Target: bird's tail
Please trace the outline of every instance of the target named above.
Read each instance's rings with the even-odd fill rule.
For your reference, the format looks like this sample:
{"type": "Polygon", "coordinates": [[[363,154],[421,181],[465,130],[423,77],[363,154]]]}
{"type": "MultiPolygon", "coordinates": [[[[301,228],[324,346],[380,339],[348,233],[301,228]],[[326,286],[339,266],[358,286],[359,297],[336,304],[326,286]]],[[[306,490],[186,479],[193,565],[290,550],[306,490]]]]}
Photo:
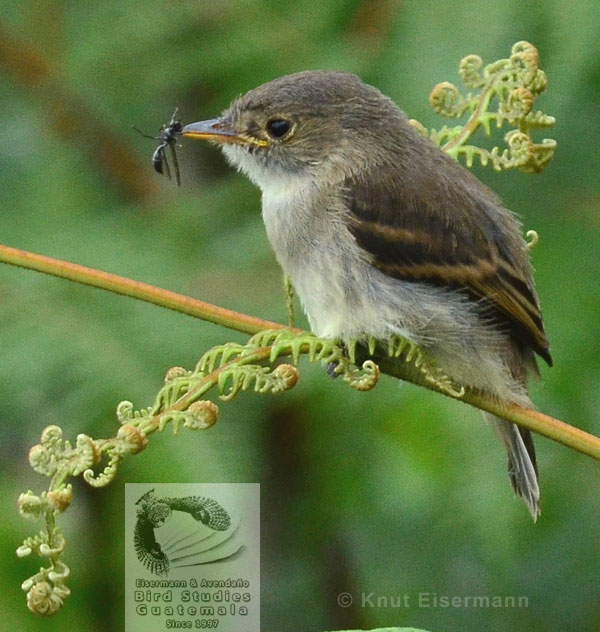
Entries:
{"type": "Polygon", "coordinates": [[[499,438],[507,450],[508,458],[508,468],[511,484],[516,494],[522,498],[526,504],[534,522],[540,514],[538,476],[534,444],[530,431],[489,413],[483,413],[485,418],[493,425],[499,438]]]}

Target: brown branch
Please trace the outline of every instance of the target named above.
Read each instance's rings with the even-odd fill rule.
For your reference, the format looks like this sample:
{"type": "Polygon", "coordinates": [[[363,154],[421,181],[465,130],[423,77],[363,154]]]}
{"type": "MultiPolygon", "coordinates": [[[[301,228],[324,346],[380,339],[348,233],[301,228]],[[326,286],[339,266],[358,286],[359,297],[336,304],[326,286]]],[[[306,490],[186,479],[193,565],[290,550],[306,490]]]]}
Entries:
{"type": "MultiPolygon", "coordinates": [[[[179,294],[126,278],[44,256],[0,245],[0,262],[38,271],[147,302],[189,315],[248,334],[253,334],[266,329],[288,329],[285,325],[253,317],[216,306],[179,294]]],[[[541,413],[515,405],[495,401],[482,394],[468,392],[463,396],[456,399],[509,420],[596,459],[600,460],[600,439],[584,431],[541,413]]],[[[425,382],[422,376],[414,371],[411,365],[392,360],[384,357],[377,357],[378,362],[382,371],[390,375],[450,396],[433,385],[425,382]]],[[[303,330],[294,329],[297,333],[303,330]]]]}
{"type": "Polygon", "coordinates": [[[117,275],[6,246],[0,244],[0,261],[9,264],[33,270],[130,297],[160,306],[248,334],[253,334],[266,329],[287,328],[281,324],[242,314],[180,294],[117,275]]]}

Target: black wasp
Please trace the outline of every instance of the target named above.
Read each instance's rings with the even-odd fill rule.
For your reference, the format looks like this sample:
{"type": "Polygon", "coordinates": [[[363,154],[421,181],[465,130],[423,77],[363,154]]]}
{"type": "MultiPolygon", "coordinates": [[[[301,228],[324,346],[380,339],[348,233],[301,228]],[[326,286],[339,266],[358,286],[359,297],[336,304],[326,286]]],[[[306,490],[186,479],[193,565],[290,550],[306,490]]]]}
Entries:
{"type": "Polygon", "coordinates": [[[178,112],[178,108],[176,108],[169,123],[162,126],[158,136],[150,136],[138,130],[145,137],[160,141],[152,156],[152,164],[156,172],[164,174],[171,180],[171,173],[166,153],[168,147],[170,147],[176,181],[178,186],[180,185],[180,174],[178,162],[176,154],[177,136],[181,135],[182,127],[181,120],[177,117],[178,112]]]}

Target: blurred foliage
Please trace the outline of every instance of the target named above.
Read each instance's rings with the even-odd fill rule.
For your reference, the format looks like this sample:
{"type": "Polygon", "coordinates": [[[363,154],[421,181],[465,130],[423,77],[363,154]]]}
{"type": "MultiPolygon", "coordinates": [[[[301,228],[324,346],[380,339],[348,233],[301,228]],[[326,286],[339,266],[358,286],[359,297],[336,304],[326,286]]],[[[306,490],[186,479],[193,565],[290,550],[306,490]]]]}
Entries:
{"type": "MultiPolygon", "coordinates": [[[[507,484],[503,452],[476,410],[386,378],[371,393],[351,393],[317,366],[305,367],[295,390],[273,399],[241,394],[212,429],[187,441],[166,435],[124,466],[114,484],[103,490],[76,488],[68,532],[73,597],[54,620],[37,619],[26,610],[20,581],[37,570],[13,555],[27,527],[15,511],[18,492],[35,485],[26,455],[45,425],[58,424],[66,431],[109,437],[114,431],[116,403],[125,398],[144,403],[155,393],[167,366],[193,366],[205,348],[244,336],[167,311],[8,266],[0,270],[2,379],[0,569],[3,591],[0,614],[5,630],[123,629],[123,482],[260,482],[262,491],[262,618],[264,630],[344,629],[408,625],[434,630],[594,630],[599,619],[597,522],[600,467],[590,459],[538,438],[543,516],[534,526],[507,484]],[[418,608],[417,594],[528,596],[528,608],[418,608]],[[409,609],[361,607],[361,593],[407,594],[413,597],[409,609]],[[340,608],[336,596],[345,591],[357,596],[352,606],[340,608]]],[[[470,52],[494,60],[525,38],[537,47],[550,84],[539,105],[556,117],[557,156],[541,176],[475,170],[541,238],[532,256],[555,363],[532,393],[540,409],[599,435],[600,431],[600,275],[597,270],[600,247],[600,157],[594,137],[599,129],[600,55],[600,4],[587,0],[530,2],[432,2],[365,1],[123,2],[81,3],[4,1],[0,9],[0,107],[4,148],[0,156],[1,238],[4,243],[128,276],[262,317],[286,322],[280,273],[268,246],[260,218],[260,194],[242,177],[228,168],[215,148],[187,142],[180,152],[183,188],[155,175],[149,161],[155,145],[132,130],[133,125],[152,133],[179,106],[183,122],[208,118],[223,110],[233,96],[281,74],[312,68],[350,70],[380,89],[429,129],[441,124],[426,102],[431,87],[443,80],[456,82],[456,62],[470,52]]]]}

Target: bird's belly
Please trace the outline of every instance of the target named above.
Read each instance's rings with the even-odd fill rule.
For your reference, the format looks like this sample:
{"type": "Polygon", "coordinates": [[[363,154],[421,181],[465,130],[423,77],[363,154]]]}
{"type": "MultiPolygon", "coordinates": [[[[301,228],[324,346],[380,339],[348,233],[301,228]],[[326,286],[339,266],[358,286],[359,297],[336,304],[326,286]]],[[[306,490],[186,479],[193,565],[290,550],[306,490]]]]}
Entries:
{"type": "Polygon", "coordinates": [[[393,315],[386,314],[387,310],[377,300],[382,297],[381,289],[374,277],[378,273],[359,256],[348,258],[348,253],[337,251],[330,252],[315,248],[300,267],[291,266],[288,273],[299,297],[313,332],[318,336],[345,340],[360,339],[369,336],[384,338],[390,335],[389,320],[393,320],[397,328],[402,316],[396,308],[393,315]]]}
{"type": "Polygon", "coordinates": [[[365,323],[358,323],[356,317],[357,313],[362,311],[356,303],[355,294],[345,283],[338,262],[319,257],[320,264],[316,267],[312,265],[305,265],[293,276],[292,281],[308,318],[312,331],[319,336],[331,338],[345,338],[348,331],[365,330],[365,323]]]}
{"type": "Polygon", "coordinates": [[[323,201],[319,204],[311,203],[310,189],[299,187],[294,191],[271,188],[263,189],[263,217],[270,243],[285,274],[290,278],[309,320],[312,331],[320,337],[350,339],[371,336],[384,338],[402,329],[402,293],[397,282],[386,278],[373,267],[367,256],[359,247],[348,229],[341,212],[326,211],[334,206],[323,201]]]}

